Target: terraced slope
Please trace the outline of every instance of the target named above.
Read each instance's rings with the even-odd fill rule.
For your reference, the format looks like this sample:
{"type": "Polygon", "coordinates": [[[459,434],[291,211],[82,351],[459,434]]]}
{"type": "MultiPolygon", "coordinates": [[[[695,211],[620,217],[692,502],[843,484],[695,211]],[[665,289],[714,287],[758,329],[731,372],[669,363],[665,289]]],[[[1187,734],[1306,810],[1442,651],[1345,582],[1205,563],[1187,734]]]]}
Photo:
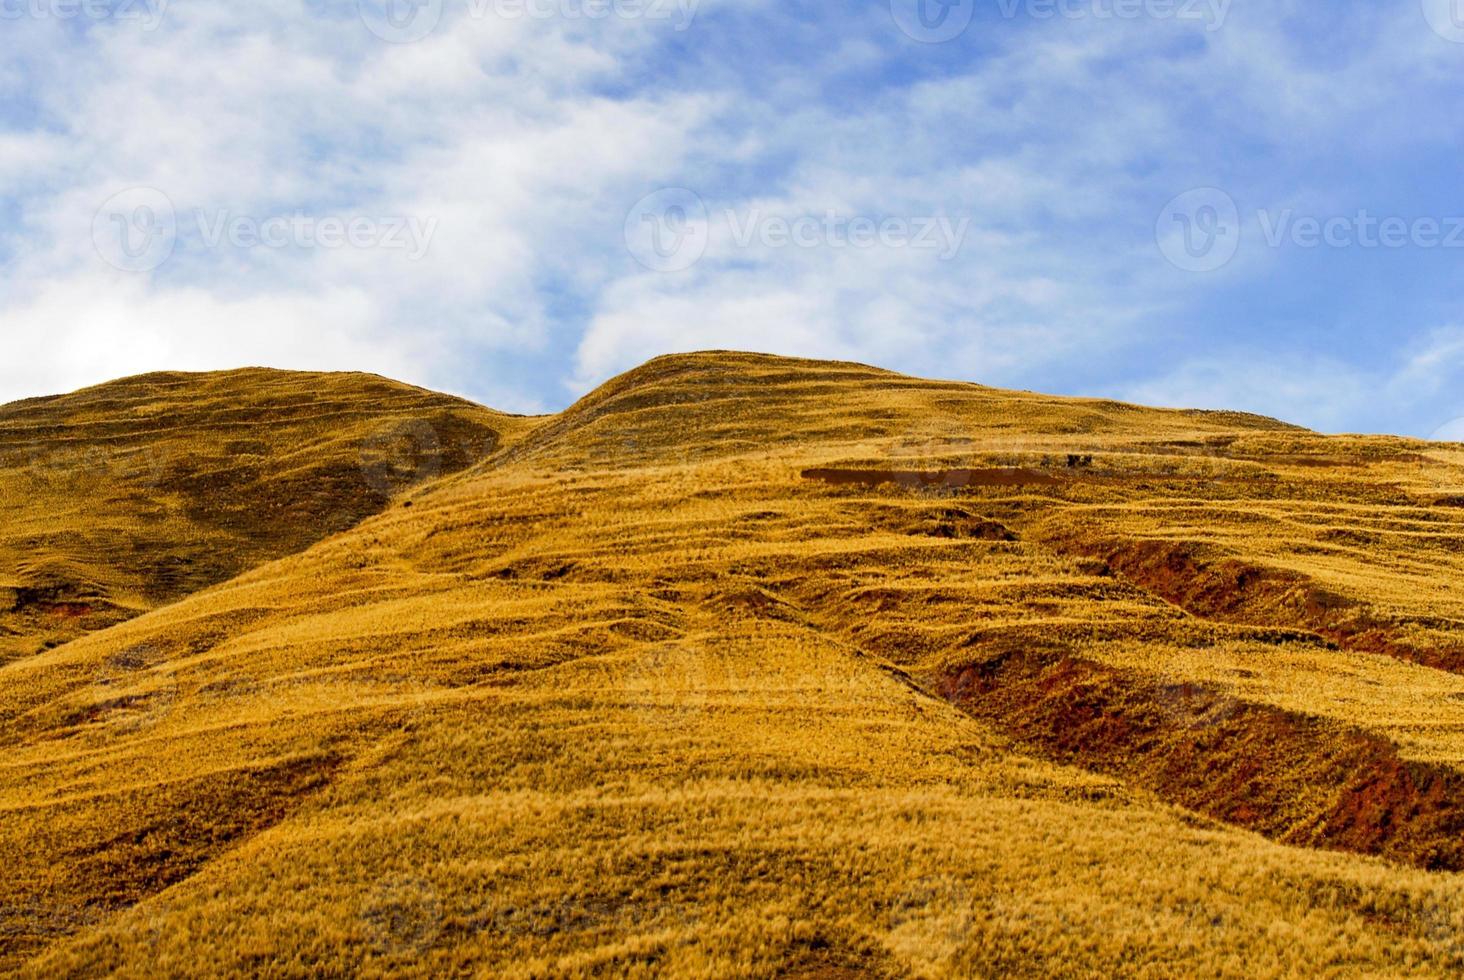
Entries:
{"type": "Polygon", "coordinates": [[[490,453],[523,422],[469,403],[372,376],[244,370],[213,374],[156,374],[132,378],[61,396],[29,400],[0,407],[0,662],[33,654],[237,575],[245,569],[303,548],[382,509],[391,497],[412,484],[451,472],[490,453]]]}
{"type": "Polygon", "coordinates": [[[1256,417],[1154,410],[920,381],[858,366],[712,353],[658,360],[611,383],[476,466],[421,487],[355,528],[197,595],[0,670],[1,966],[31,976],[229,972],[538,976],[1452,976],[1464,967],[1464,892],[1457,846],[1464,753],[1464,677],[1454,671],[1460,447],[1322,437],[1256,417]]]}

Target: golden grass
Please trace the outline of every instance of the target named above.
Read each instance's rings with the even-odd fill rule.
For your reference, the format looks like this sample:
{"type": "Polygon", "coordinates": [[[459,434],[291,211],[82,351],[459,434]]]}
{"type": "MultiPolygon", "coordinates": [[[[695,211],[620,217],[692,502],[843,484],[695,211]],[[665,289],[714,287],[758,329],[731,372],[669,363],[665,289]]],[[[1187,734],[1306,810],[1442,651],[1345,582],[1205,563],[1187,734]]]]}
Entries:
{"type": "Polygon", "coordinates": [[[660,359],[524,432],[493,457],[414,491],[361,525],[173,604],[0,668],[0,968],[34,976],[163,974],[805,977],[1451,975],[1464,968],[1464,890],[1459,879],[1351,853],[1287,846],[1165,803],[1163,786],[1058,764],[936,696],[944,679],[1015,644],[1147,677],[1206,683],[1233,698],[1375,737],[1409,759],[1464,770],[1459,675],[1415,663],[1453,643],[1453,599],[1418,594],[1419,581],[1448,596],[1462,511],[1443,506],[1456,456],[1402,440],[1327,439],[1247,416],[1168,412],[913,380],[864,368],[722,354],[660,359]],[[1317,621],[1251,620],[1293,608],[1267,594],[1241,608],[1184,609],[1102,560],[1104,548],[1147,539],[1205,545],[1200,567],[1231,559],[1286,572],[1285,590],[1321,589],[1346,599],[1317,621]],[[827,487],[799,476],[810,465],[907,469],[1027,464],[1064,474],[1067,454],[1094,454],[1094,477],[1055,488],[827,487]]]}
{"type": "Polygon", "coordinates": [[[469,403],[368,375],[330,375],[253,369],[206,375],[152,374],[63,395],[0,406],[0,662],[38,652],[144,612],[352,526],[410,485],[445,475],[507,442],[525,423],[469,403]]]}

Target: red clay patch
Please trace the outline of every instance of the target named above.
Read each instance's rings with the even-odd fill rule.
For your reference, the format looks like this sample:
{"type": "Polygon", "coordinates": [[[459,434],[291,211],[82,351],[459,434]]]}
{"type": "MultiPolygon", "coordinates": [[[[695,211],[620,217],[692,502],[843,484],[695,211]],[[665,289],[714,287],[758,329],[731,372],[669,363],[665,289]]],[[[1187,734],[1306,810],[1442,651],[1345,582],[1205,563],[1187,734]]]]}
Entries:
{"type": "Polygon", "coordinates": [[[873,471],[846,469],[811,469],[801,472],[804,479],[815,480],[838,486],[852,485],[869,486],[896,484],[913,487],[1024,486],[1057,486],[1067,481],[1039,471],[1014,468],[993,468],[932,471],[873,471]]]}
{"type": "Polygon", "coordinates": [[[1053,487],[1081,483],[1106,484],[1208,484],[1253,482],[1254,477],[1160,473],[1093,471],[1083,463],[1053,472],[1023,468],[1000,468],[933,470],[868,470],[833,468],[815,468],[802,471],[801,477],[838,486],[876,486],[894,484],[917,488],[943,488],[1040,486],[1053,487]]]}
{"type": "Polygon", "coordinates": [[[1059,652],[1022,649],[1017,641],[1004,650],[997,646],[987,659],[935,680],[940,695],[1053,759],[1115,774],[1185,808],[1262,833],[1285,843],[1375,855],[1433,870],[1464,871],[1464,772],[1400,759],[1394,745],[1369,733],[1272,707],[1237,701],[1206,685],[1174,684],[1059,652]]]}
{"type": "Polygon", "coordinates": [[[1166,540],[1126,540],[1080,541],[1060,539],[1047,542],[1061,552],[1100,559],[1117,575],[1199,617],[1243,625],[1281,627],[1308,630],[1348,650],[1385,655],[1452,672],[1464,673],[1464,648],[1421,644],[1404,638],[1404,623],[1391,621],[1360,602],[1331,591],[1303,574],[1283,569],[1270,568],[1190,542],[1166,540]]]}

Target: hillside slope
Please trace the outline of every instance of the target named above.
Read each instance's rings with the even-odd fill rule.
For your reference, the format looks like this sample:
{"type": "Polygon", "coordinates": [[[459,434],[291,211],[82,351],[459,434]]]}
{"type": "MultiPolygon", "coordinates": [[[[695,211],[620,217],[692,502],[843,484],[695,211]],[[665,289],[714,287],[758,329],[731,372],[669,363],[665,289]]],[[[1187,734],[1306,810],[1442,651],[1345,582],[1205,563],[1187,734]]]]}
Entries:
{"type": "Polygon", "coordinates": [[[716,353],[664,358],[617,379],[472,467],[423,486],[352,529],[169,606],[0,669],[0,860],[6,861],[0,965],[31,976],[229,972],[538,976],[1452,976],[1464,966],[1463,824],[1464,678],[1459,672],[1462,448],[1380,438],[1327,438],[1254,416],[1157,410],[912,379],[855,365],[716,353]]]}
{"type": "Polygon", "coordinates": [[[255,369],[200,375],[170,373],[131,378],[68,394],[0,406],[0,662],[26,656],[168,602],[313,543],[376,512],[406,486],[450,472],[493,452],[502,437],[525,423],[469,403],[368,375],[299,373],[255,369]]]}

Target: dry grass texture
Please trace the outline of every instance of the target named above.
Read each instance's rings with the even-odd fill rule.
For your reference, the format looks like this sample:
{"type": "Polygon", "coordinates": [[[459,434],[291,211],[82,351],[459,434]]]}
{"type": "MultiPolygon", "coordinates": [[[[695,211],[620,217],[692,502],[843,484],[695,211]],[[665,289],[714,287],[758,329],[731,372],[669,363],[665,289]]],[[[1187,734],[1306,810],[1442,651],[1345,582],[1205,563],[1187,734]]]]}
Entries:
{"type": "Polygon", "coordinates": [[[229,578],[268,560],[302,549],[331,533],[351,527],[412,484],[435,479],[487,454],[524,423],[469,403],[371,376],[244,370],[211,375],[153,374],[63,395],[0,406],[0,663],[50,648],[229,578]]]}
{"type": "MultiPolygon", "coordinates": [[[[531,422],[445,409],[502,435],[473,465],[400,493],[385,511],[311,546],[303,532],[243,553],[218,537],[207,548],[252,567],[212,588],[0,666],[0,969],[32,976],[160,974],[802,977],[1456,975],[1464,966],[1464,911],[1453,780],[1464,772],[1464,677],[1459,676],[1462,450],[1400,440],[1325,438],[1252,416],[1161,411],[921,381],[856,366],[713,353],[655,360],[556,416],[531,422]],[[985,486],[950,474],[1001,467],[1051,475],[1043,484],[985,486]],[[919,475],[834,485],[802,476],[810,468],[919,475]]],[[[329,460],[320,443],[274,433],[257,466],[261,486],[321,486],[296,460],[329,460]]],[[[162,534],[116,573],[141,581],[178,543],[162,534]]],[[[228,443],[203,422],[179,440],[229,459],[228,443]]],[[[331,426],[335,457],[356,463],[363,432],[331,426]]],[[[371,511],[344,482],[329,493],[353,521],[371,511]]],[[[211,380],[174,378],[164,385],[179,400],[211,380]]],[[[317,400],[360,382],[314,378],[317,400]]],[[[377,416],[411,423],[421,403],[377,416]]]]}

